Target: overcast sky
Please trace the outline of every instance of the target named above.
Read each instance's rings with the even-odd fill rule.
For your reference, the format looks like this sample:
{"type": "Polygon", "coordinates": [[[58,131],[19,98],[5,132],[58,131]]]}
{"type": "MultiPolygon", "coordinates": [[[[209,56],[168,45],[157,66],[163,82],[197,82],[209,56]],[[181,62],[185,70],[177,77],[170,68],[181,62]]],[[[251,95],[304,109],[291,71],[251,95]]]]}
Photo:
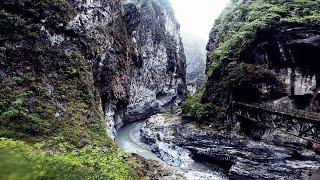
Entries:
{"type": "Polygon", "coordinates": [[[176,16],[181,26],[182,34],[189,33],[193,34],[207,40],[209,36],[209,33],[213,25],[215,20],[226,6],[230,0],[170,0],[175,11],[176,16]]]}

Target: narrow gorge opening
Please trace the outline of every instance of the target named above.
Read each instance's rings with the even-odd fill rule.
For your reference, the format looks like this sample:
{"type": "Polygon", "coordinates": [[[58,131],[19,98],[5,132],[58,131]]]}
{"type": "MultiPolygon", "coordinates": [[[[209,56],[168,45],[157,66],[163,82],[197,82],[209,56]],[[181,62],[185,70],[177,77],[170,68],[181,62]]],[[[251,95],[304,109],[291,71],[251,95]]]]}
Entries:
{"type": "Polygon", "coordinates": [[[218,2],[214,2],[209,0],[202,0],[198,2],[194,1],[171,0],[172,6],[175,12],[176,17],[180,25],[181,36],[184,47],[184,51],[186,56],[186,75],[188,94],[190,96],[194,95],[200,90],[204,88],[204,85],[207,79],[205,71],[206,71],[206,66],[207,52],[206,48],[209,37],[210,31],[216,19],[229,2],[229,0],[222,0],[218,2]]]}
{"type": "MultiPolygon", "coordinates": [[[[162,140],[161,137],[167,138],[166,131],[172,131],[166,129],[160,130],[159,133],[149,127],[147,124],[155,119],[160,122],[165,118],[169,121],[172,118],[177,118],[177,123],[180,119],[176,117],[176,113],[180,113],[181,109],[175,107],[163,115],[159,114],[155,115],[150,118],[140,118],[140,122],[124,124],[124,127],[120,128],[115,138],[115,141],[119,147],[130,153],[135,153],[147,159],[152,159],[168,165],[175,171],[182,173],[189,179],[199,178],[202,179],[225,179],[225,172],[223,168],[218,166],[219,163],[205,163],[198,155],[193,155],[190,151],[186,149],[162,140]]],[[[187,96],[192,96],[203,89],[206,82],[206,66],[207,52],[206,47],[212,25],[220,13],[227,5],[229,1],[227,0],[216,2],[209,0],[202,0],[201,2],[180,0],[170,0],[176,19],[171,20],[166,18],[165,28],[168,34],[173,34],[170,30],[174,29],[175,23],[179,24],[179,31],[178,35],[181,39],[186,60],[186,72],[187,96]]],[[[169,62],[167,66],[168,71],[174,72],[176,67],[176,54],[173,46],[168,54],[169,62]]],[[[172,92],[163,90],[156,93],[156,100],[166,102],[172,92]]],[[[157,14],[166,14],[165,10],[158,7],[157,14]]],[[[163,122],[163,125],[167,126],[167,122],[163,122]]],[[[220,162],[228,162],[223,160],[220,162]]],[[[168,107],[170,108],[170,103],[168,107]]],[[[153,113],[148,114],[152,115],[153,113]]]]}

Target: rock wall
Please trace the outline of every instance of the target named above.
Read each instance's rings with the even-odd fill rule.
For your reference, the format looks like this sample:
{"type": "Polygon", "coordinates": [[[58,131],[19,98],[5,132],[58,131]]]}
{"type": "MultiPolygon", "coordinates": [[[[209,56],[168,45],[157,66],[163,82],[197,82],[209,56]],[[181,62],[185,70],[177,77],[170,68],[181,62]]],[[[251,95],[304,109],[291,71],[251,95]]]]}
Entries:
{"type": "Polygon", "coordinates": [[[305,14],[301,13],[305,7],[314,8],[318,7],[320,2],[309,2],[304,4],[300,2],[264,1],[235,1],[228,6],[224,12],[216,22],[211,32],[207,48],[208,53],[207,58],[207,66],[208,80],[202,102],[207,103],[212,103],[217,106],[217,111],[223,112],[221,115],[222,119],[226,119],[227,108],[231,100],[250,102],[267,102],[281,104],[295,108],[319,110],[318,93],[319,95],[319,70],[316,66],[317,58],[319,55],[319,21],[309,21],[319,13],[318,11],[311,11],[305,14]],[[299,7],[296,11],[292,11],[291,6],[299,7]],[[272,11],[276,7],[280,8],[279,11],[272,11]],[[263,15],[268,13],[268,17],[263,15]]]}
{"type": "Polygon", "coordinates": [[[133,70],[130,87],[130,94],[128,110],[128,118],[131,120],[141,120],[158,111],[165,111],[173,105],[177,105],[183,100],[186,93],[185,76],[185,57],[179,31],[179,26],[174,16],[173,11],[167,1],[141,1],[141,10],[140,23],[133,33],[132,39],[134,48],[134,56],[137,57],[137,61],[136,68],[133,70]]]}
{"type": "Polygon", "coordinates": [[[0,44],[1,56],[0,71],[1,103],[0,114],[6,114],[0,118],[5,119],[1,126],[14,132],[22,131],[12,119],[21,119],[21,126],[26,127],[24,133],[34,133],[29,130],[35,127],[34,134],[40,130],[49,134],[67,133],[70,139],[87,139],[81,136],[91,136],[90,130],[96,131],[100,129],[95,124],[108,127],[108,134],[112,137],[123,124],[145,118],[157,112],[166,110],[182,101],[185,97],[186,92],[185,71],[185,58],[179,32],[179,27],[169,3],[165,0],[160,1],[152,0],[133,1],[127,0],[74,0],[36,1],[32,0],[14,1],[5,0],[0,3],[1,7],[2,26],[0,44]],[[22,101],[21,110],[11,103],[17,100],[22,101]],[[16,116],[5,115],[12,113],[12,107],[20,113],[16,116]],[[28,113],[33,114],[29,118],[28,113]],[[9,96],[10,91],[14,92],[9,96]]]}
{"type": "Polygon", "coordinates": [[[174,164],[182,169],[187,168],[195,162],[192,161],[197,161],[210,166],[210,170],[201,168],[195,169],[200,171],[205,170],[205,173],[196,173],[191,169],[185,172],[194,173],[192,178],[199,176],[208,179],[303,179],[308,179],[319,167],[320,157],[318,153],[308,149],[306,144],[294,142],[280,131],[273,132],[278,137],[272,141],[266,137],[260,142],[250,140],[227,134],[222,131],[205,130],[183,120],[180,116],[174,115],[170,117],[166,117],[162,115],[155,115],[148,119],[143,125],[140,132],[141,139],[147,145],[162,159],[166,162],[174,164]],[[189,155],[194,160],[188,161],[189,155]],[[159,131],[159,129],[165,129],[165,131],[159,131]],[[214,173],[210,172],[213,168],[214,173]],[[183,164],[187,161],[187,165],[183,164]]]}
{"type": "Polygon", "coordinates": [[[122,107],[112,107],[106,109],[108,122],[110,129],[113,129],[113,133],[125,123],[136,121],[143,120],[152,115],[159,112],[165,112],[173,106],[177,105],[183,101],[186,95],[186,82],[185,57],[183,47],[180,36],[180,27],[176,20],[169,2],[165,0],[161,1],[148,0],[144,0],[139,2],[125,1],[124,6],[127,15],[130,15],[128,23],[139,22],[132,29],[132,34],[130,38],[132,46],[132,55],[133,67],[130,75],[130,79],[128,85],[128,102],[122,107]]]}
{"type": "Polygon", "coordinates": [[[77,29],[82,28],[86,29],[94,39],[101,41],[102,48],[98,58],[98,68],[96,72],[101,93],[102,104],[109,129],[109,134],[112,138],[117,130],[124,124],[134,121],[142,120],[155,113],[165,111],[181,102],[184,98],[186,93],[185,76],[185,58],[183,48],[180,37],[180,27],[176,20],[172,9],[167,1],[144,0],[139,2],[126,0],[110,3],[102,1],[87,1],[79,5],[85,10],[80,13],[70,23],[73,28],[81,22],[83,23],[77,29]],[[114,28],[112,33],[117,39],[108,36],[103,38],[104,34],[100,32],[96,32],[96,27],[111,26],[107,23],[115,24],[109,28],[114,28]]]}

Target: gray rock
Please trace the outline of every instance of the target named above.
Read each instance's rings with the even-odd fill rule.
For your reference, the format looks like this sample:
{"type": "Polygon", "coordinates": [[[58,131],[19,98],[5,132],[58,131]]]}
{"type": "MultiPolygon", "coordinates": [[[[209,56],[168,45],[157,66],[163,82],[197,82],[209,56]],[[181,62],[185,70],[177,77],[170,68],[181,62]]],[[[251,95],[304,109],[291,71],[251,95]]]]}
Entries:
{"type": "Polygon", "coordinates": [[[320,167],[320,156],[313,151],[309,149],[304,145],[294,141],[288,137],[280,140],[263,140],[259,142],[254,141],[237,137],[231,137],[227,134],[197,128],[191,124],[186,124],[182,125],[182,122],[178,116],[168,119],[163,116],[159,115],[151,118],[146,122],[141,134],[147,144],[165,158],[169,157],[163,151],[168,152],[172,151],[161,147],[163,143],[172,144],[190,151],[194,159],[203,163],[213,164],[221,168],[217,170],[225,173],[231,179],[307,179],[320,167]],[[160,134],[161,138],[158,138],[160,134]]]}
{"type": "MultiPolygon", "coordinates": [[[[170,5],[166,0],[146,0],[138,1],[132,0],[120,1],[114,4],[103,0],[92,1],[90,0],[78,0],[74,4],[77,10],[75,17],[66,25],[66,29],[82,36],[80,42],[87,46],[91,46],[90,41],[94,40],[96,52],[89,54],[95,67],[93,77],[101,96],[101,104],[109,129],[108,133],[112,138],[121,126],[127,123],[144,119],[156,113],[166,111],[172,107],[177,105],[185,99],[186,93],[186,82],[185,57],[183,47],[180,36],[180,27],[176,20],[170,5]]],[[[62,34],[55,34],[48,31],[44,26],[43,30],[51,45],[59,45],[69,39],[62,34]]],[[[68,56],[72,54],[72,47],[68,47],[65,51],[68,56]]]]}

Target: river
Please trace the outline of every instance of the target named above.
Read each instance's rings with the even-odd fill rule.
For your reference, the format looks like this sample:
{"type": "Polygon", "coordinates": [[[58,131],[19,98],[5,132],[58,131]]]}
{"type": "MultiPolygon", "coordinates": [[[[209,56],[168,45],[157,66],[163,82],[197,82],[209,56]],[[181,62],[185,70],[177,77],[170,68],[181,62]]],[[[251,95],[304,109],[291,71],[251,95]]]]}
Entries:
{"type": "Polygon", "coordinates": [[[133,153],[137,154],[146,159],[156,160],[157,161],[163,163],[163,161],[159,158],[158,158],[156,154],[155,154],[146,148],[148,147],[143,147],[143,143],[141,142],[139,137],[140,135],[140,127],[141,129],[143,123],[141,122],[135,122],[137,123],[132,123],[127,125],[120,129],[116,137],[115,141],[118,146],[119,147],[124,151],[128,153],[133,153]]]}
{"type": "Polygon", "coordinates": [[[158,161],[160,163],[164,163],[170,166],[172,170],[179,173],[188,179],[193,180],[204,180],[209,179],[216,180],[227,179],[225,175],[218,171],[215,167],[206,165],[199,162],[194,161],[193,159],[189,157],[190,153],[186,150],[179,147],[178,148],[170,149],[166,153],[174,154],[175,155],[174,159],[170,159],[161,156],[162,153],[155,153],[149,150],[148,146],[141,142],[140,137],[140,130],[145,122],[138,122],[136,123],[129,124],[120,129],[117,135],[115,140],[117,145],[124,151],[128,153],[133,153],[137,154],[146,159],[158,161]],[[178,159],[178,164],[174,163],[178,159]]]}

